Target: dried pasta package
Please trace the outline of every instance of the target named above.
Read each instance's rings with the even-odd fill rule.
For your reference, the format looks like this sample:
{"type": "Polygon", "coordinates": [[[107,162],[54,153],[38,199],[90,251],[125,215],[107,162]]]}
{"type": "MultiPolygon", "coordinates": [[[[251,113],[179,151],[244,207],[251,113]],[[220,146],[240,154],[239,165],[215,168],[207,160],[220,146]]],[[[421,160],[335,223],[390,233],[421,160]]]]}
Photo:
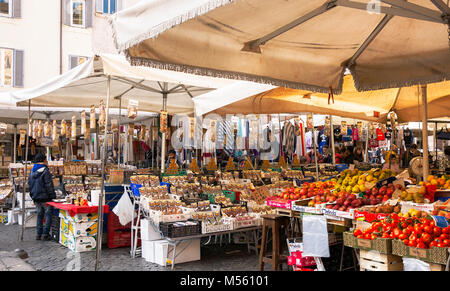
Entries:
{"type": "Polygon", "coordinates": [[[137,100],[129,99],[128,106],[128,118],[133,119],[135,119],[137,116],[138,106],[139,102],[137,100]]]}
{"type": "Polygon", "coordinates": [[[57,132],[57,121],[55,120],[53,120],[52,125],[52,139],[55,140],[56,140],[57,132]]]}
{"type": "Polygon", "coordinates": [[[313,117],[312,114],[308,114],[307,119],[307,128],[309,129],[313,129],[314,127],[313,117]]]}
{"type": "Polygon", "coordinates": [[[0,135],[2,135],[6,134],[7,128],[7,124],[4,123],[0,123],[0,135]]]}
{"type": "Polygon", "coordinates": [[[39,120],[38,125],[38,130],[37,135],[39,138],[42,137],[43,133],[43,124],[42,120],[39,120]]]}
{"type": "Polygon", "coordinates": [[[84,135],[85,134],[86,126],[86,112],[83,110],[81,113],[81,135],[84,135]]]}
{"type": "Polygon", "coordinates": [[[96,127],[96,122],[95,109],[95,105],[92,105],[90,111],[90,127],[91,129],[95,129],[96,127]]]}
{"type": "Polygon", "coordinates": [[[343,135],[347,135],[347,123],[346,121],[342,121],[341,124],[341,134],[343,135]]]}
{"type": "Polygon", "coordinates": [[[50,135],[50,126],[48,121],[46,121],[44,125],[44,135],[45,137],[49,137],[50,135]]]}
{"type": "Polygon", "coordinates": [[[100,104],[99,108],[100,110],[99,121],[99,125],[100,127],[104,127],[105,126],[106,114],[104,102],[103,100],[100,100],[100,104]]]}
{"type": "Polygon", "coordinates": [[[112,132],[118,132],[118,120],[116,119],[112,119],[111,122],[111,128],[112,132]]]}
{"type": "Polygon", "coordinates": [[[76,117],[74,114],[72,117],[71,136],[72,140],[76,140],[76,117]]]}
{"type": "Polygon", "coordinates": [[[145,137],[146,127],[145,125],[141,125],[141,129],[139,135],[139,140],[141,141],[145,141],[145,137]]]}
{"type": "Polygon", "coordinates": [[[160,115],[160,132],[163,133],[167,133],[168,125],[168,112],[164,110],[161,110],[160,115]]]}
{"type": "Polygon", "coordinates": [[[32,133],[31,131],[32,135],[31,133],[33,139],[36,139],[37,135],[37,124],[36,120],[33,120],[32,127],[32,133]]]}
{"type": "Polygon", "coordinates": [[[25,140],[26,130],[22,129],[20,129],[20,136],[19,145],[25,145],[25,140]]]}
{"type": "Polygon", "coordinates": [[[90,136],[90,128],[88,127],[86,127],[84,134],[84,136],[85,142],[89,142],[90,136]]]}
{"type": "Polygon", "coordinates": [[[67,127],[66,130],[66,137],[67,139],[71,138],[71,126],[69,125],[65,126],[67,127]]]}
{"type": "Polygon", "coordinates": [[[129,123],[128,128],[128,134],[129,136],[133,136],[134,134],[134,123],[129,123]]]}
{"type": "Polygon", "coordinates": [[[66,122],[64,119],[61,121],[61,136],[65,136],[66,134],[67,127],[66,122]]]}

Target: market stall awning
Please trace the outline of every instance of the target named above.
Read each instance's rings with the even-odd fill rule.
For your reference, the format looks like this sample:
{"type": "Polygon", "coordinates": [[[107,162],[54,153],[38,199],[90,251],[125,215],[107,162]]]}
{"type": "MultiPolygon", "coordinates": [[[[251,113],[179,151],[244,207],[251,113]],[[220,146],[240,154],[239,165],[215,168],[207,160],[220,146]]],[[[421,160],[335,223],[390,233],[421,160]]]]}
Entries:
{"type": "Polygon", "coordinates": [[[0,104],[26,106],[31,98],[31,107],[81,107],[86,108],[92,105],[98,105],[100,100],[106,98],[108,76],[111,76],[111,93],[112,99],[110,108],[119,108],[119,97],[121,97],[121,108],[127,108],[130,98],[139,102],[138,111],[159,112],[162,108],[162,94],[164,82],[168,84],[167,111],[171,114],[184,113],[188,114],[193,112],[193,103],[192,98],[210,91],[236,82],[231,80],[192,75],[179,72],[167,71],[143,67],[133,67],[126,60],[124,56],[116,55],[103,55],[91,59],[69,71],[33,88],[0,93],[0,104]]]}
{"type": "Polygon", "coordinates": [[[140,65],[204,75],[267,83],[278,86],[327,93],[331,86],[337,94],[341,92],[344,72],[348,67],[355,80],[356,88],[360,91],[399,87],[443,81],[450,78],[450,57],[447,22],[450,14],[450,8],[441,0],[382,0],[378,1],[360,0],[210,0],[145,0],[114,15],[111,20],[117,47],[127,53],[132,65],[140,65]]]}
{"type": "MultiPolygon", "coordinates": [[[[216,113],[220,115],[231,114],[265,114],[310,112],[320,114],[329,114],[344,117],[372,121],[384,121],[388,112],[393,110],[397,113],[399,122],[417,121],[421,120],[420,111],[421,101],[419,97],[419,90],[418,86],[358,92],[355,87],[352,75],[345,75],[343,85],[343,92],[329,99],[329,94],[319,93],[303,90],[290,89],[279,87],[254,95],[247,95],[243,92],[236,92],[231,101],[227,103],[224,96],[219,93],[227,87],[205,94],[214,97],[206,98],[200,96],[193,99],[196,106],[196,113],[200,115],[211,113],[216,113]],[[379,117],[374,117],[374,112],[379,112],[379,117]]],[[[428,117],[433,118],[450,116],[450,81],[428,84],[428,117]]]]}

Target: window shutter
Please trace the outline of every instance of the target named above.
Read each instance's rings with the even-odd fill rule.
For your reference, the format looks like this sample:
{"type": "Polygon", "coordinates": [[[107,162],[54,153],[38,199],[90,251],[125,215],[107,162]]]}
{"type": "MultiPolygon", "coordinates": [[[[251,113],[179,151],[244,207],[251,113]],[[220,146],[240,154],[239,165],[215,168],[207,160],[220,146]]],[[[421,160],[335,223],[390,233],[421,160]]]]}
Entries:
{"type": "Polygon", "coordinates": [[[96,0],[96,12],[103,13],[103,0],[96,0]]]}
{"type": "Polygon", "coordinates": [[[69,70],[70,70],[74,68],[78,65],[78,56],[69,56],[69,70]]]}
{"type": "Polygon", "coordinates": [[[13,0],[12,5],[12,17],[15,18],[21,18],[21,0],[13,0]]]}
{"type": "Polygon", "coordinates": [[[24,87],[24,73],[23,75],[24,69],[24,51],[22,50],[14,50],[14,56],[13,77],[13,87],[24,87]]]}
{"type": "Polygon", "coordinates": [[[86,0],[85,3],[85,18],[86,22],[85,27],[92,27],[93,13],[93,0],[86,0]]]}
{"type": "Polygon", "coordinates": [[[71,9],[70,4],[71,6],[71,1],[69,0],[64,0],[62,1],[63,7],[63,21],[64,25],[70,26],[71,24],[71,18],[70,13],[71,9]]]}

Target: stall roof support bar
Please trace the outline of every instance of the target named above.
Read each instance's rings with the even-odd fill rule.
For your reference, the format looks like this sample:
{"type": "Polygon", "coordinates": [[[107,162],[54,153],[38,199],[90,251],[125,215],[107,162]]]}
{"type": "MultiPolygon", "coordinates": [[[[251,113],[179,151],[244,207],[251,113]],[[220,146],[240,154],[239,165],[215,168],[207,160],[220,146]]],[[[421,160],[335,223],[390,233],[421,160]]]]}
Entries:
{"type": "MultiPolygon", "coordinates": [[[[402,8],[381,6],[380,4],[379,9],[379,13],[388,15],[404,17],[409,18],[438,23],[442,23],[443,21],[440,15],[434,11],[433,16],[429,15],[426,16],[422,14],[418,13],[414,11],[408,10],[402,8]]],[[[336,0],[335,5],[344,7],[357,9],[367,11],[369,11],[368,7],[366,3],[356,2],[348,0],[336,0]]]]}
{"type": "Polygon", "coordinates": [[[384,17],[377,26],[372,32],[369,36],[364,42],[358,49],[354,55],[352,57],[348,63],[347,67],[351,67],[355,62],[356,60],[364,51],[376,37],[382,30],[385,26],[393,17],[392,15],[385,15],[384,17]]]}
{"type": "Polygon", "coordinates": [[[441,11],[445,14],[445,15],[450,16],[450,7],[441,0],[431,0],[432,3],[441,11]]]}
{"type": "Polygon", "coordinates": [[[328,2],[308,13],[278,29],[262,37],[248,42],[244,44],[242,51],[245,51],[257,53],[261,53],[260,46],[265,44],[268,41],[290,30],[311,19],[337,6],[334,4],[335,0],[328,2]]]}
{"type": "Polygon", "coordinates": [[[120,77],[115,77],[111,79],[114,80],[115,80],[132,85],[133,85],[138,89],[150,91],[155,93],[159,93],[162,94],[162,92],[156,89],[149,86],[144,85],[140,83],[130,80],[126,78],[120,77]]]}
{"type": "Polygon", "coordinates": [[[441,13],[437,11],[408,2],[407,2],[403,0],[379,0],[382,2],[411,12],[428,17],[433,19],[440,18],[442,23],[441,13]]]}

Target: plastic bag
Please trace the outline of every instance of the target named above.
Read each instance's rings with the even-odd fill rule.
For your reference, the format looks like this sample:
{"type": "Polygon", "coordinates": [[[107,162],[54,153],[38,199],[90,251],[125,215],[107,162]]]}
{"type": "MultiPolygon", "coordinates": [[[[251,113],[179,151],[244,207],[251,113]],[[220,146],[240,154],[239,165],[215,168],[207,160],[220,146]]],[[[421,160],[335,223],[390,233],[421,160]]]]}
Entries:
{"type": "Polygon", "coordinates": [[[303,256],[314,257],[330,257],[328,236],[327,223],[327,219],[323,216],[319,216],[307,215],[303,217],[303,256]]]}
{"type": "Polygon", "coordinates": [[[431,271],[430,266],[429,264],[420,260],[412,258],[403,258],[403,261],[404,271],[431,271]]]}
{"type": "Polygon", "coordinates": [[[131,201],[127,192],[124,192],[122,196],[119,200],[117,204],[114,208],[113,211],[119,218],[120,224],[125,225],[132,221],[133,217],[133,210],[134,212],[133,204],[131,201]]]}

